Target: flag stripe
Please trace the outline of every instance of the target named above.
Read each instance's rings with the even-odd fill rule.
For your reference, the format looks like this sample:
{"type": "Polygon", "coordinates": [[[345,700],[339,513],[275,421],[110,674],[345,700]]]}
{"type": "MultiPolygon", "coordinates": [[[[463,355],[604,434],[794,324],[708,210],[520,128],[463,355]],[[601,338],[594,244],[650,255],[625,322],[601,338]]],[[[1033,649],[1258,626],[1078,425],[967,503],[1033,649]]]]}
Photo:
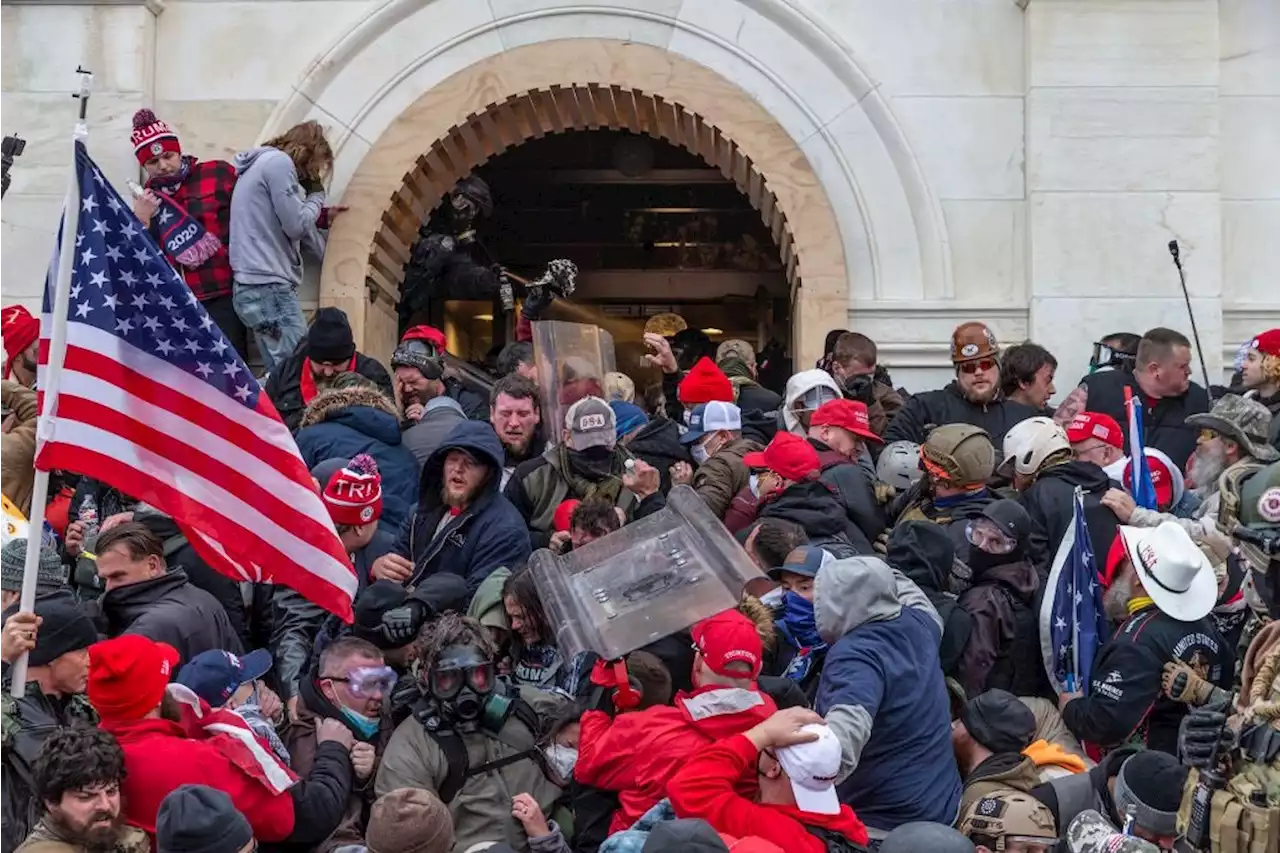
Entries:
{"type": "MultiPolygon", "coordinates": [[[[45,451],[53,466],[70,470],[93,470],[97,479],[155,506],[164,508],[177,519],[194,518],[220,541],[234,541],[242,550],[248,546],[256,546],[256,552],[271,557],[261,562],[273,567],[290,561],[259,535],[255,528],[245,528],[225,518],[221,512],[215,512],[163,479],[140,472],[127,461],[81,446],[49,442],[45,451]]],[[[290,579],[289,585],[305,597],[335,612],[342,612],[343,595],[349,607],[357,587],[354,571],[344,566],[338,571],[325,572],[322,561],[317,559],[306,563],[310,570],[290,579]]],[[[245,572],[228,563],[227,559],[188,533],[188,539],[206,561],[222,573],[240,579],[245,572]]],[[[180,521],[178,525],[186,531],[190,528],[180,521]]]]}
{"type": "Polygon", "coordinates": [[[273,524],[307,542],[326,533],[326,527],[296,512],[260,480],[274,481],[281,478],[249,460],[241,459],[243,450],[203,447],[218,444],[210,435],[160,411],[146,411],[144,407],[113,386],[102,387],[103,402],[70,395],[64,390],[59,401],[59,420],[53,440],[59,441],[68,424],[79,422],[117,435],[136,447],[143,447],[255,508],[263,517],[263,522],[273,524]],[[238,470],[233,463],[247,463],[245,470],[238,470]],[[189,445],[178,439],[175,434],[193,442],[189,445]]]}

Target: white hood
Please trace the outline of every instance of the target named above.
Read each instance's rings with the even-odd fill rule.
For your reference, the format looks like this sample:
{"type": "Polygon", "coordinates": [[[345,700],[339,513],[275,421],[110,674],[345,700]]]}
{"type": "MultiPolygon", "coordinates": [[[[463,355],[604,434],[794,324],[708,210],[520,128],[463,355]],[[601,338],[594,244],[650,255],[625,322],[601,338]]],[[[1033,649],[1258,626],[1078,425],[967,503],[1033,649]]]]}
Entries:
{"type": "Polygon", "coordinates": [[[793,404],[809,391],[818,387],[826,387],[832,390],[837,397],[843,396],[841,389],[832,377],[824,370],[814,368],[796,373],[788,380],[785,390],[783,412],[783,425],[787,431],[802,436],[806,435],[806,431],[792,410],[793,404]]]}

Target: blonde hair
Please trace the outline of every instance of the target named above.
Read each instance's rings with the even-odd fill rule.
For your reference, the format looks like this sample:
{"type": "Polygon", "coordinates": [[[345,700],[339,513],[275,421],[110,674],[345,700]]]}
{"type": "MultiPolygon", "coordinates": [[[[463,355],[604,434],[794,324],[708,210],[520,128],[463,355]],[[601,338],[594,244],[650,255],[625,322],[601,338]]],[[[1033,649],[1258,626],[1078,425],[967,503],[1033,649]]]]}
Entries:
{"type": "Polygon", "coordinates": [[[294,126],[281,135],[265,142],[265,146],[277,148],[289,156],[294,163],[300,180],[309,180],[323,182],[328,178],[332,169],[334,156],[331,148],[325,136],[323,127],[314,119],[294,126]]]}

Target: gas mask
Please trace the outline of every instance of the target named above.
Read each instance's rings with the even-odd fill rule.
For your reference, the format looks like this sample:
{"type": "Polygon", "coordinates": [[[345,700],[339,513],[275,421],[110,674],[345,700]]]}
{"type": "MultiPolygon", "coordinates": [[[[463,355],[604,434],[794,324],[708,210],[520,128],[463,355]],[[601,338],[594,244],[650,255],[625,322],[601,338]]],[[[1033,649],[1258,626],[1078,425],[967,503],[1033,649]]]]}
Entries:
{"type": "Polygon", "coordinates": [[[453,728],[463,732],[472,732],[482,728],[492,732],[500,731],[511,711],[514,698],[498,688],[494,664],[477,647],[469,645],[448,646],[441,651],[430,671],[427,680],[427,692],[429,701],[436,706],[439,717],[436,727],[453,728]]]}

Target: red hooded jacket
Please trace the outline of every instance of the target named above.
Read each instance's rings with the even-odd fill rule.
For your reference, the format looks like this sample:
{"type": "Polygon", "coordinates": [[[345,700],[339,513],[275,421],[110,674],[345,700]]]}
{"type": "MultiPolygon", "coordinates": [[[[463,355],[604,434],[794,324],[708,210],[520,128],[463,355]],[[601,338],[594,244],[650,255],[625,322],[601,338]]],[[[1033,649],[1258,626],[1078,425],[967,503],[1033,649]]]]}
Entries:
{"type": "MultiPolygon", "coordinates": [[[[772,699],[759,691],[710,685],[677,695],[673,706],[660,706],[611,718],[601,711],[589,711],[581,717],[579,757],[573,772],[576,781],[619,793],[619,807],[610,824],[610,834],[629,828],[650,808],[667,796],[667,783],[683,764],[712,742],[744,732],[770,717],[777,709],[772,699]]],[[[742,780],[744,793],[752,793],[754,784],[754,774],[742,780]]]]}
{"type": "Polygon", "coordinates": [[[740,734],[710,746],[685,763],[668,784],[667,791],[674,810],[679,818],[698,818],[707,821],[719,834],[743,837],[756,837],[771,842],[789,853],[825,853],[827,846],[805,826],[820,827],[865,846],[868,842],[867,829],[848,805],[842,805],[838,814],[830,815],[802,811],[794,806],[756,803],[741,796],[735,789],[735,781],[755,768],[758,752],[751,740],[740,734]]]}
{"type": "Polygon", "coordinates": [[[161,718],[130,720],[103,720],[101,727],[115,736],[123,751],[127,773],[122,789],[125,822],[154,835],[157,815],[161,802],[167,794],[184,784],[208,785],[226,792],[235,806],[247,819],[260,842],[279,842],[287,838],[294,829],[294,802],[288,790],[277,794],[238,766],[212,742],[189,738],[180,724],[161,718]]]}

